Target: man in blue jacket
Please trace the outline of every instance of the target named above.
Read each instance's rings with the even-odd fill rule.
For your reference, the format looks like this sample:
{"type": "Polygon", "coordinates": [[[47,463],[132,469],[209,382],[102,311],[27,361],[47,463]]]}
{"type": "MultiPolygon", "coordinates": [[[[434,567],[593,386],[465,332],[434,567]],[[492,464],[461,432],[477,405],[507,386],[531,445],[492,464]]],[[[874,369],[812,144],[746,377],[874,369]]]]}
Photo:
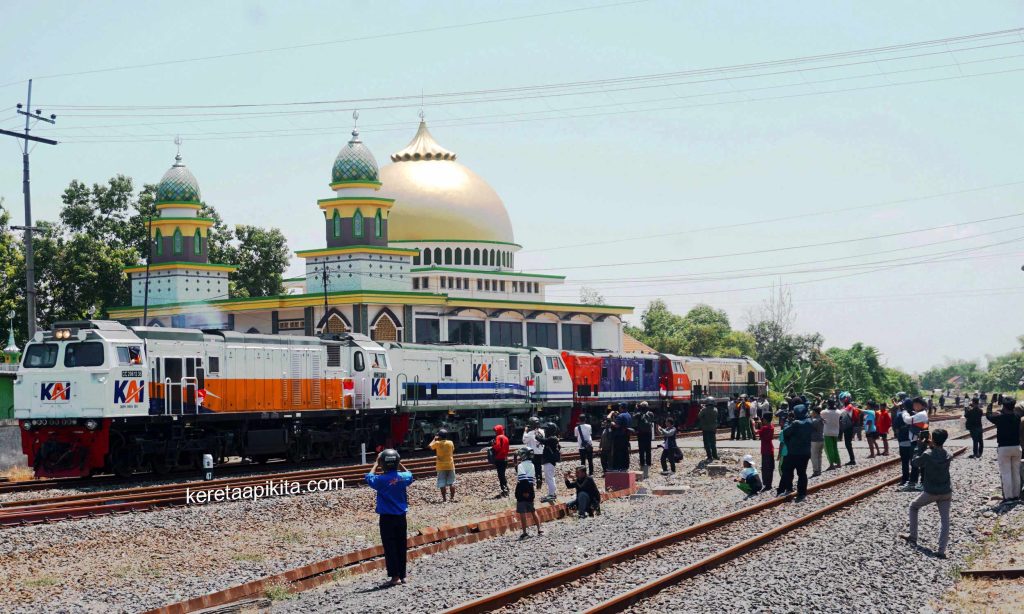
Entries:
{"type": "Polygon", "coordinates": [[[781,496],[792,492],[794,470],[798,477],[796,503],[804,500],[807,490],[807,466],[810,460],[811,452],[811,438],[813,426],[808,416],[807,405],[799,404],[793,408],[794,419],[788,423],[782,431],[782,437],[785,441],[786,449],[781,468],[781,479],[777,493],[781,496]]]}
{"type": "Polygon", "coordinates": [[[370,471],[366,476],[366,482],[376,493],[376,511],[379,515],[379,527],[389,580],[387,587],[405,583],[407,551],[407,523],[406,514],[408,509],[407,489],[414,479],[412,473],[401,464],[399,453],[393,449],[386,449],[379,455],[370,471]],[[377,474],[378,467],[383,473],[377,474]]]}

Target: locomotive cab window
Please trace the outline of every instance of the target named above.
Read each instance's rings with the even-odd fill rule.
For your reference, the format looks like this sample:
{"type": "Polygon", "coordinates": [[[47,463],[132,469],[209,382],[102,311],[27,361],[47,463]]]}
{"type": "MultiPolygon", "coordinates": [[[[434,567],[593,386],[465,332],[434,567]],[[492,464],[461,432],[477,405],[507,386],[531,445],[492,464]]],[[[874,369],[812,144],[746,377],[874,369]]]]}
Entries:
{"type": "Polygon", "coordinates": [[[533,371],[536,373],[543,373],[543,362],[542,357],[538,355],[534,356],[533,363],[533,371]]]}
{"type": "Polygon", "coordinates": [[[363,353],[360,351],[355,352],[353,361],[355,370],[361,372],[365,370],[365,365],[363,353]]]}
{"type": "Polygon", "coordinates": [[[65,349],[64,362],[64,366],[69,368],[80,367],[88,367],[101,366],[104,361],[104,347],[102,342],[76,342],[67,344],[65,349]]]}
{"type": "Polygon", "coordinates": [[[119,346],[116,348],[119,366],[123,366],[142,365],[142,354],[140,346],[119,346]]]}
{"type": "Polygon", "coordinates": [[[28,345],[23,361],[22,366],[26,368],[52,368],[56,364],[59,346],[54,343],[34,343],[28,345]]]}
{"type": "Polygon", "coordinates": [[[547,365],[550,370],[563,370],[564,366],[560,358],[553,356],[548,356],[547,359],[547,365]]]}

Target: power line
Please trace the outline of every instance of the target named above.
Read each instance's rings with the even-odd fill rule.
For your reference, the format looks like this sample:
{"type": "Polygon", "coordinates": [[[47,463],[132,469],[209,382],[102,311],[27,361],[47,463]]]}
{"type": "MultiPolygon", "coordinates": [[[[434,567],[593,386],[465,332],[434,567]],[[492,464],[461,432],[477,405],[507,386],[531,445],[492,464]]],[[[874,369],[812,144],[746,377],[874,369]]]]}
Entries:
{"type": "MultiPolygon", "coordinates": [[[[1022,72],[1024,67],[966,75],[936,78],[821,91],[756,98],[685,105],[674,105],[637,109],[622,109],[614,111],[573,115],[569,119],[586,119],[613,115],[620,116],[630,114],[732,105],[743,103],[771,101],[863,91],[901,86],[916,85],[1022,72]]],[[[193,137],[194,141],[241,140],[265,138],[273,138],[318,135],[334,135],[321,127],[316,133],[310,128],[301,133],[221,137],[193,137]]],[[[483,125],[493,126],[541,121],[563,120],[567,119],[564,115],[546,117],[443,124],[447,127],[471,127],[483,125]]],[[[131,135],[120,137],[101,136],[89,141],[89,137],[78,137],[77,141],[62,140],[62,142],[87,143],[134,143],[163,142],[168,135],[164,134],[161,138],[135,138],[131,135]]],[[[371,130],[375,132],[403,130],[408,128],[394,128],[386,130],[371,130]]]]}
{"type": "MultiPolygon", "coordinates": [[[[336,105],[356,105],[365,110],[368,103],[406,101],[410,103],[402,106],[424,106],[426,100],[441,100],[471,96],[486,96],[501,94],[602,87],[612,85],[672,79],[712,74],[713,78],[694,82],[672,83],[673,86],[806,72],[869,64],[877,66],[879,62],[889,62],[938,55],[950,55],[947,45],[951,42],[1017,37],[1024,28],[958,37],[954,37],[880,48],[853,50],[836,53],[726,66],[578,81],[459,91],[429,94],[420,93],[391,96],[280,102],[175,105],[49,105],[54,108],[69,110],[167,110],[212,109],[336,105]],[[839,59],[869,55],[865,60],[821,66],[811,66],[751,75],[742,74],[725,76],[723,73],[810,63],[827,59],[839,59]],[[877,58],[878,53],[941,46],[940,50],[888,58],[877,58]]],[[[1010,41],[954,49],[959,52],[1011,45],[1020,45],[1023,41],[1015,39],[1010,41]]],[[[576,92],[548,94],[549,96],[580,95],[576,92]]],[[[647,87],[663,87],[664,85],[632,86],[630,89],[643,89],[647,87]]],[[[602,93],[615,90],[600,89],[590,93],[602,93]]],[[[953,66],[968,63],[961,61],[954,61],[953,66]]],[[[453,104],[465,104],[467,101],[457,101],[453,104]]],[[[513,100],[507,97],[496,101],[513,100]]]]}
{"type": "Polygon", "coordinates": [[[879,202],[875,203],[822,211],[796,214],[752,221],[694,228],[683,231],[650,234],[600,241],[582,242],[547,248],[522,250],[517,254],[536,253],[583,247],[602,246],[619,243],[686,235],[717,230],[731,230],[737,228],[820,216],[892,205],[916,203],[937,198],[959,195],[1000,188],[1020,185],[1024,185],[1023,180],[927,195],[879,202]]]}
{"type": "MultiPolygon", "coordinates": [[[[574,8],[524,15],[476,21],[372,35],[270,48],[252,50],[155,62],[116,66],[73,72],[58,73],[34,77],[38,79],[51,79],[67,77],[156,67],[280,52],[335,45],[407,36],[418,34],[453,30],[553,16],[639,4],[649,0],[628,0],[628,1],[574,8]]],[[[24,80],[0,84],[0,88],[26,82],[24,80]]]]}
{"type": "MultiPolygon", "coordinates": [[[[1007,215],[955,223],[914,230],[860,237],[851,239],[833,240],[817,243],[733,253],[659,260],[610,263],[564,267],[557,267],[561,270],[573,270],[595,268],[605,268],[626,266],[683,262],[772,253],[817,247],[826,247],[884,238],[889,238],[956,227],[974,223],[981,223],[1024,216],[1024,212],[1007,215]]],[[[532,269],[536,271],[555,270],[551,267],[532,269]]]]}

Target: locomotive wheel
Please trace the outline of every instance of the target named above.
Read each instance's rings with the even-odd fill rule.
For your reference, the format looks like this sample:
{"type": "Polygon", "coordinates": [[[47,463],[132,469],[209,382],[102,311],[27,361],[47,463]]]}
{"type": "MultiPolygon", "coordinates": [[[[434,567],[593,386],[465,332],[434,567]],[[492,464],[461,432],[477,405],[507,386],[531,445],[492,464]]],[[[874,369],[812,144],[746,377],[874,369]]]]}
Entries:
{"type": "Polygon", "coordinates": [[[128,478],[138,469],[137,446],[133,443],[126,442],[122,435],[117,435],[117,441],[111,447],[111,451],[109,455],[109,462],[112,472],[117,476],[121,478],[128,478]]]}

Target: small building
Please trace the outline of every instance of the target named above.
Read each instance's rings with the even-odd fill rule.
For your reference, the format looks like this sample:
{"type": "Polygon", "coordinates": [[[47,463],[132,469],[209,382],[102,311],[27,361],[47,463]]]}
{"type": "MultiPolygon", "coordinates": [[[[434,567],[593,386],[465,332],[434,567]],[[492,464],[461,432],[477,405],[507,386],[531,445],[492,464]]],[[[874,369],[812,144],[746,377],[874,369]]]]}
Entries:
{"type": "MultiPolygon", "coordinates": [[[[178,157],[158,186],[159,218],[153,225],[146,324],[278,334],[361,333],[379,341],[442,342],[509,346],[524,345],[576,350],[623,350],[623,318],[633,307],[550,302],[545,297],[547,287],[563,283],[564,276],[524,272],[515,268],[518,250],[508,209],[493,188],[435,140],[422,119],[414,136],[382,169],[355,129],[332,163],[329,187],[333,194],[315,203],[325,234],[324,244],[295,252],[305,263],[305,276],[286,279],[283,295],[235,299],[227,296],[230,267],[209,262],[205,240],[212,221],[197,216],[200,209],[199,183],[178,157]]],[[[111,309],[112,317],[130,324],[141,324],[147,295],[145,266],[128,268],[132,281],[132,305],[111,309]]]]}

